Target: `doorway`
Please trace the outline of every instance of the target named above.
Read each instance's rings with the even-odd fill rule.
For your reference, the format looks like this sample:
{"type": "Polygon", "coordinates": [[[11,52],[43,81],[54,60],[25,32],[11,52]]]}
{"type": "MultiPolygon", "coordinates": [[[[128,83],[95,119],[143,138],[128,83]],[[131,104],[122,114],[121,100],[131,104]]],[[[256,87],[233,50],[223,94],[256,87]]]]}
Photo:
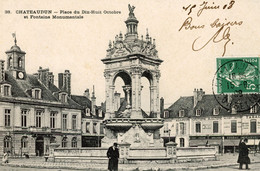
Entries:
{"type": "Polygon", "coordinates": [[[35,150],[36,156],[43,156],[44,154],[44,140],[43,136],[39,136],[36,138],[36,142],[35,146],[36,144],[35,150]]]}

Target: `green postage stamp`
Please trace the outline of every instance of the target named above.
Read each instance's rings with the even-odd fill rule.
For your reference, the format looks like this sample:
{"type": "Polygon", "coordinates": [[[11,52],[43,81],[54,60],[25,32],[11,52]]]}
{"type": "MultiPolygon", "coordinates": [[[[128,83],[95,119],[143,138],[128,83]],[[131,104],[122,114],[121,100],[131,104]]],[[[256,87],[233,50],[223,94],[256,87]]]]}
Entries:
{"type": "Polygon", "coordinates": [[[258,93],[259,91],[259,57],[244,57],[242,58],[217,58],[217,70],[216,74],[217,84],[217,92],[221,94],[222,93],[258,93]]]}

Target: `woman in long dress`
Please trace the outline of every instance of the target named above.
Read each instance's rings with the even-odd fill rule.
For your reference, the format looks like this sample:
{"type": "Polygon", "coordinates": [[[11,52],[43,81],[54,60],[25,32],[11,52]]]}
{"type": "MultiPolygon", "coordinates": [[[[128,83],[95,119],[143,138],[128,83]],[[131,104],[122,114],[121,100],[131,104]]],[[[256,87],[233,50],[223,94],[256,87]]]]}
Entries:
{"type": "Polygon", "coordinates": [[[248,149],[246,144],[248,141],[246,137],[244,140],[240,140],[239,147],[239,152],[238,161],[237,161],[240,165],[239,164],[239,169],[242,169],[243,164],[247,165],[246,166],[246,169],[249,169],[248,164],[250,164],[250,158],[248,157],[249,149],[248,149]]]}

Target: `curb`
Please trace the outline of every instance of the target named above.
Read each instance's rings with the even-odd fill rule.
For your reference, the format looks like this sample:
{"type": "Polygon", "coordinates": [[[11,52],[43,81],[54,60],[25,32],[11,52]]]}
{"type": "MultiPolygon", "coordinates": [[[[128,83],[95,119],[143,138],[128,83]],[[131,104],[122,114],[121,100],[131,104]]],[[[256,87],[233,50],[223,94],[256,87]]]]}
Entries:
{"type": "MultiPolygon", "coordinates": [[[[183,167],[159,168],[161,167],[152,168],[139,166],[135,167],[128,168],[124,168],[118,169],[121,171],[140,171],[138,170],[147,171],[169,171],[188,170],[202,170],[214,168],[228,167],[232,166],[236,166],[239,164],[237,163],[232,163],[230,164],[220,164],[208,166],[183,167]]],[[[15,167],[28,168],[50,169],[63,169],[82,170],[86,170],[103,171],[107,171],[107,169],[103,167],[88,167],[90,168],[83,167],[79,167],[61,166],[50,166],[46,165],[44,166],[32,164],[22,164],[24,163],[18,164],[13,163],[15,164],[10,163],[6,164],[1,163],[0,165],[3,166],[15,167]]],[[[255,162],[251,162],[251,164],[258,163],[260,163],[260,161],[253,161],[255,162]]]]}

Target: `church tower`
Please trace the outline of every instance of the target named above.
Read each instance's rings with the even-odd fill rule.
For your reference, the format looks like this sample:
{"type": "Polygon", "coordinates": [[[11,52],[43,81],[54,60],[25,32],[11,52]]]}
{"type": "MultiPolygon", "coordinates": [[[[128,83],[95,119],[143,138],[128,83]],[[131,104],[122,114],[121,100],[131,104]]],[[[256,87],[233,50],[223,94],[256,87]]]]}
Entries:
{"type": "Polygon", "coordinates": [[[25,55],[26,53],[19,48],[21,47],[17,46],[17,43],[16,36],[17,35],[13,34],[14,40],[15,45],[12,46],[10,50],[6,51],[7,57],[7,70],[12,72],[12,75],[17,79],[25,79],[26,75],[25,68],[25,55]]]}

